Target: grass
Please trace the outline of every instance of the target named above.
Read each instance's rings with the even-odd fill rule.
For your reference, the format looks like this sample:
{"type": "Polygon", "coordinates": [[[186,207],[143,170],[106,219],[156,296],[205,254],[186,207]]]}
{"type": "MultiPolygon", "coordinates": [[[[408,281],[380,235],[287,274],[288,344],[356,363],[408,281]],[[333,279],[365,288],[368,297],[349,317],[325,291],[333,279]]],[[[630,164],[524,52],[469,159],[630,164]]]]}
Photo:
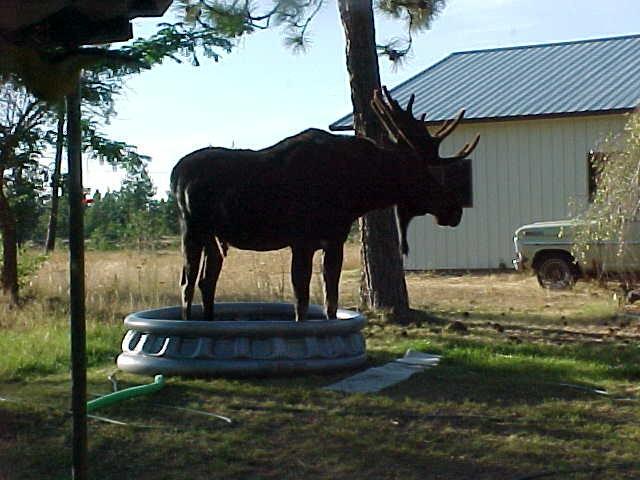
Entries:
{"type": "MultiPolygon", "coordinates": [[[[321,389],[347,374],[316,375],[290,378],[208,379],[171,378],[162,393],[108,407],[96,414],[127,423],[121,426],[93,419],[89,423],[91,478],[220,479],[374,478],[395,479],[517,479],[547,472],[551,475],[535,478],[639,478],[640,468],[636,455],[640,444],[640,347],[640,322],[621,315],[610,290],[580,282],[572,292],[547,292],[538,288],[533,278],[509,274],[462,275],[408,274],[407,281],[414,310],[400,326],[382,315],[371,315],[366,331],[370,365],[383,364],[411,348],[443,355],[442,363],[376,395],[346,395],[321,389]],[[217,413],[233,419],[231,424],[201,412],[217,413]]],[[[0,472],[0,479],[69,478],[70,442],[66,257],[58,253],[44,263],[25,289],[29,298],[21,309],[0,308],[0,398],[0,472]]],[[[105,394],[112,388],[106,377],[112,372],[123,332],[120,319],[132,310],[178,303],[179,252],[87,252],[89,393],[105,394]]],[[[287,253],[260,254],[233,251],[222,273],[219,300],[290,300],[287,253]]],[[[358,254],[355,246],[348,246],[340,303],[348,308],[357,306],[358,254]]],[[[146,383],[149,378],[118,374],[123,386],[146,383]]],[[[321,301],[320,277],[317,271],[312,282],[314,302],[321,301]]]]}

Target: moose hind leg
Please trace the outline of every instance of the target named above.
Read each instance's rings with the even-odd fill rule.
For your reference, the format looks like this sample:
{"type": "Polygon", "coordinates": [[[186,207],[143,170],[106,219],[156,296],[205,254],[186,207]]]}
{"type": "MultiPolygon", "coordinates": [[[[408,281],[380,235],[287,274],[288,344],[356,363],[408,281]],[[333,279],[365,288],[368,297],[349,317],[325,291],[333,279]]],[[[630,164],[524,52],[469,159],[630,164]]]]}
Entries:
{"type": "Polygon", "coordinates": [[[292,248],[292,256],[291,277],[296,303],[295,307],[296,321],[304,321],[307,315],[309,303],[309,290],[312,271],[312,267],[314,250],[306,246],[302,247],[297,246],[292,248]]]}
{"type": "Polygon", "coordinates": [[[339,284],[343,259],[343,245],[340,241],[339,243],[333,243],[324,249],[323,268],[323,272],[326,314],[328,319],[333,319],[337,318],[337,314],[339,293],[339,284]]]}
{"type": "Polygon", "coordinates": [[[214,238],[214,241],[205,242],[204,249],[203,263],[199,283],[199,287],[201,291],[203,301],[204,319],[214,320],[214,301],[216,285],[220,274],[223,262],[223,257],[217,243],[214,238]]]}
{"type": "Polygon", "coordinates": [[[203,245],[202,240],[188,232],[183,234],[182,243],[183,256],[184,261],[181,278],[182,308],[182,317],[185,321],[191,319],[192,303],[199,271],[201,257],[203,245]]]}

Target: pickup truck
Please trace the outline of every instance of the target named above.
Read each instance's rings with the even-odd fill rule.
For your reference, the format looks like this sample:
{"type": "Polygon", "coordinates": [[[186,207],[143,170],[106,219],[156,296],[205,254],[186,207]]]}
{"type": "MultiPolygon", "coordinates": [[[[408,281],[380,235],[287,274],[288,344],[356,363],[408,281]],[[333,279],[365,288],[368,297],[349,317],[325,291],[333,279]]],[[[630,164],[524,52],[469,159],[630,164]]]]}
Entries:
{"type": "Polygon", "coordinates": [[[519,271],[534,271],[541,287],[551,289],[570,289],[578,278],[598,277],[603,275],[623,278],[628,281],[640,271],[640,222],[631,222],[627,225],[625,233],[625,247],[621,250],[618,241],[600,241],[591,243],[585,259],[578,263],[572,253],[573,241],[576,227],[579,223],[575,220],[538,222],[522,226],[516,230],[513,238],[516,257],[513,261],[515,269],[519,271]]]}

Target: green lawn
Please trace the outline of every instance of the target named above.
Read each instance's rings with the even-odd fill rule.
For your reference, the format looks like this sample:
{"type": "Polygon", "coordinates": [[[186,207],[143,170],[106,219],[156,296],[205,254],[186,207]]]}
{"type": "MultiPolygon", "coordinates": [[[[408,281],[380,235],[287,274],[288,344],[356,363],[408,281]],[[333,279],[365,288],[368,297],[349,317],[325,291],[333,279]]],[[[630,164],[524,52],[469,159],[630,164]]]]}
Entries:
{"type": "MultiPolygon", "coordinates": [[[[348,374],[268,379],[169,379],[165,388],[153,396],[134,399],[94,412],[124,425],[89,419],[90,474],[96,479],[506,479],[545,478],[563,479],[640,478],[640,321],[618,315],[608,293],[593,286],[578,286],[574,292],[553,294],[531,290],[531,278],[495,275],[484,277],[408,277],[415,304],[423,304],[402,327],[372,315],[366,331],[370,366],[382,364],[403,354],[408,348],[444,355],[440,364],[380,393],[347,395],[321,389],[348,374]],[[504,302],[501,291],[520,282],[522,290],[541,297],[540,306],[504,302]],[[435,302],[416,294],[426,280],[442,287],[435,302]],[[475,283],[489,289],[497,301],[472,295],[475,283]],[[231,424],[205,412],[230,417],[231,424]]],[[[70,477],[71,435],[67,318],[64,306],[40,301],[23,309],[19,320],[6,321],[0,340],[0,479],[65,479],[70,477]],[[36,319],[29,312],[40,312],[36,319]]],[[[88,323],[89,393],[99,395],[112,391],[107,376],[112,373],[123,332],[120,322],[109,319],[121,314],[120,310],[112,315],[90,314],[88,323]]],[[[122,386],[148,383],[153,379],[119,373],[122,386]]]]}
{"type": "MultiPolygon", "coordinates": [[[[640,374],[640,350],[636,343],[613,340],[597,344],[576,341],[560,345],[517,341],[490,327],[471,322],[464,334],[448,332],[444,316],[441,323],[425,323],[394,327],[374,319],[367,329],[371,365],[383,363],[402,354],[408,348],[443,354],[441,364],[377,395],[345,395],[320,389],[345,374],[278,379],[204,380],[170,379],[165,389],[154,396],[132,400],[95,413],[128,424],[124,426],[89,420],[91,477],[106,479],[291,478],[517,478],[550,470],[560,471],[607,466],[606,478],[638,478],[640,463],[635,463],[640,442],[640,413],[637,397],[640,374]],[[232,418],[231,425],[218,418],[170,407],[185,407],[232,418]],[[598,394],[587,387],[606,389],[609,395],[598,394]]],[[[0,347],[5,354],[0,373],[0,396],[12,401],[0,402],[0,479],[68,478],[70,450],[69,386],[65,329],[61,321],[56,328],[38,327],[1,336],[0,347]],[[47,347],[37,351],[28,348],[39,341],[47,347]]],[[[111,390],[106,377],[112,370],[121,331],[119,326],[92,326],[89,330],[89,391],[98,394],[111,390]]],[[[126,385],[149,382],[148,378],[120,374],[126,385]]],[[[593,472],[572,475],[560,474],[554,478],[594,478],[593,472]]]]}

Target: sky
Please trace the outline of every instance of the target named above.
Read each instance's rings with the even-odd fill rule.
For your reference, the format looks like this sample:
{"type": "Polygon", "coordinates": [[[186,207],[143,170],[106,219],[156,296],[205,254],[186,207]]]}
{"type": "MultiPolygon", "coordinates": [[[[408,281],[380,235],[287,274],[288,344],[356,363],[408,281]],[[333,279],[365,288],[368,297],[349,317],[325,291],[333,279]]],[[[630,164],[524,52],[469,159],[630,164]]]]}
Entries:
{"type": "MultiPolygon", "coordinates": [[[[351,111],[349,80],[345,63],[344,38],[335,0],[326,0],[326,4],[310,28],[310,43],[305,53],[294,53],[284,45],[282,32],[277,30],[259,31],[243,39],[232,53],[223,55],[219,62],[201,58],[201,66],[193,67],[188,60],[180,64],[170,61],[127,80],[125,92],[116,103],[117,115],[104,130],[110,137],[137,146],[139,152],[150,156],[149,170],[159,197],[165,196],[169,186],[170,170],[181,157],[199,148],[214,146],[257,149],[266,147],[310,127],[328,129],[328,125],[351,111]]],[[[433,22],[431,29],[416,35],[410,57],[398,68],[385,59],[380,59],[381,82],[391,88],[454,52],[608,37],[640,33],[640,0],[448,0],[445,8],[433,22]]],[[[118,189],[123,174],[88,159],[84,164],[84,185],[94,190],[118,189]]],[[[404,34],[398,22],[376,15],[376,39],[380,44],[404,34]]],[[[135,36],[150,36],[157,24],[170,18],[170,11],[165,18],[135,20],[133,24],[135,36]]]]}

